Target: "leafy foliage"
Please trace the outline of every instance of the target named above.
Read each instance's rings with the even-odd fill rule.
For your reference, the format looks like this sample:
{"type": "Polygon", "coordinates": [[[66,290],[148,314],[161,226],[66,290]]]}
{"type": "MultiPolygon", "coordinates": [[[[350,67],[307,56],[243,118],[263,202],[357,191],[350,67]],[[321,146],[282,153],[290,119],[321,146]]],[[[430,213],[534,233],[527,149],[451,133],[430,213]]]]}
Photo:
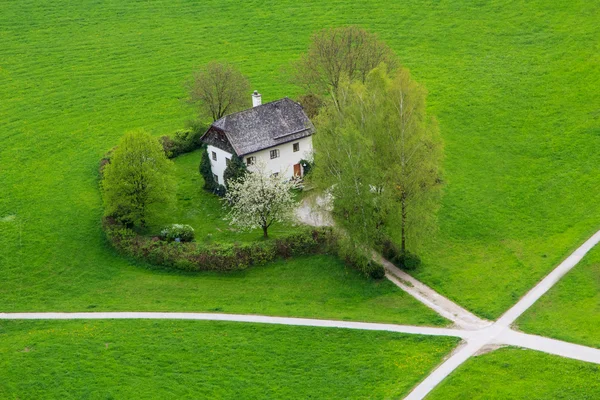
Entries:
{"type": "Polygon", "coordinates": [[[334,213],[343,226],[362,244],[376,246],[386,237],[386,227],[398,220],[402,230],[401,251],[406,251],[406,244],[409,238],[412,246],[416,247],[422,235],[434,230],[438,196],[441,186],[440,171],[441,143],[435,120],[427,115],[425,109],[425,91],[411,79],[407,71],[401,68],[390,77],[384,65],[370,72],[364,83],[342,82],[337,102],[331,101],[316,120],[319,135],[315,135],[315,162],[318,167],[317,180],[323,188],[330,188],[334,199],[334,213]]]}
{"type": "Polygon", "coordinates": [[[261,241],[242,244],[218,243],[207,245],[196,243],[188,243],[192,240],[182,240],[178,243],[174,238],[193,238],[193,231],[181,226],[167,229],[160,235],[168,241],[155,240],[146,236],[139,235],[113,218],[108,217],[103,219],[103,227],[111,244],[118,250],[124,254],[157,265],[189,271],[205,271],[209,270],[224,271],[242,270],[252,266],[265,264],[281,257],[286,258],[305,255],[330,253],[336,249],[336,238],[332,230],[328,228],[313,228],[304,230],[295,234],[269,241],[261,241]]]}
{"type": "Polygon", "coordinates": [[[207,128],[206,125],[199,123],[195,123],[189,128],[178,130],[171,136],[163,136],[159,139],[167,158],[173,158],[179,155],[193,151],[201,147],[202,145],[200,138],[207,128]]]}
{"type": "Polygon", "coordinates": [[[224,172],[225,187],[229,190],[229,182],[231,181],[238,180],[244,177],[248,171],[246,165],[238,156],[234,154],[224,172]]]}
{"type": "Polygon", "coordinates": [[[208,191],[220,196],[224,196],[226,190],[224,186],[215,181],[212,171],[210,158],[207,150],[205,145],[202,150],[202,153],[199,167],[199,171],[203,178],[204,184],[203,188],[208,191]]]}
{"type": "Polygon", "coordinates": [[[268,228],[275,222],[292,221],[295,203],[292,191],[296,186],[295,181],[287,181],[283,174],[269,174],[263,162],[258,162],[254,167],[251,172],[236,181],[229,181],[229,189],[224,197],[230,207],[228,217],[231,224],[243,229],[262,228],[264,237],[268,237],[268,228]]]}
{"type": "Polygon", "coordinates": [[[206,117],[210,117],[214,121],[219,119],[223,116],[243,109],[249,107],[250,101],[250,85],[248,81],[235,67],[228,63],[222,63],[211,61],[195,73],[192,80],[188,82],[189,98],[190,102],[197,105],[201,116],[206,117]]]}
{"type": "Polygon", "coordinates": [[[175,190],[175,184],[172,178],[172,162],[167,159],[163,150],[155,138],[143,131],[133,131],[124,136],[112,154],[110,163],[104,166],[102,185],[105,215],[114,217],[128,225],[133,225],[143,227],[151,216],[159,211],[164,209],[174,202],[175,190]]]}
{"type": "Polygon", "coordinates": [[[160,235],[162,239],[172,242],[172,241],[181,242],[189,242],[194,241],[194,229],[190,225],[182,224],[173,224],[169,226],[162,229],[160,235]]]}

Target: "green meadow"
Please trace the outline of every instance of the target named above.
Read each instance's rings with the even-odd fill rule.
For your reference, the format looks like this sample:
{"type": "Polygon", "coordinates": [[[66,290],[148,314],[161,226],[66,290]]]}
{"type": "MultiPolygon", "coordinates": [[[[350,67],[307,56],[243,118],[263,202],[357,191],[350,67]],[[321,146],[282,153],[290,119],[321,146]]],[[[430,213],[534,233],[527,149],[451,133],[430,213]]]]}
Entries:
{"type": "Polygon", "coordinates": [[[518,1],[441,2],[339,1],[305,3],[286,1],[203,1],[126,2],[122,1],[41,2],[22,0],[0,4],[0,310],[85,309],[92,304],[112,304],[112,308],[148,308],[150,297],[174,310],[185,308],[191,299],[178,293],[192,293],[203,277],[184,277],[149,271],[121,258],[107,245],[99,224],[102,211],[97,179],[98,160],[128,129],[143,128],[158,136],[181,128],[195,113],[185,104],[183,84],[195,67],[213,59],[233,61],[267,100],[299,94],[285,78],[285,66],[306,49],[311,32],[323,27],[356,24],[378,33],[397,53],[416,79],[429,90],[429,110],[438,117],[445,144],[445,186],[437,235],[420,250],[425,263],[415,276],[483,317],[496,318],[599,226],[600,216],[600,152],[600,97],[596,96],[600,81],[600,4],[592,2],[518,1]],[[175,279],[179,291],[171,289],[175,279]]]}
{"type": "Polygon", "coordinates": [[[563,399],[592,400],[600,397],[600,366],[528,350],[513,348],[504,348],[491,353],[471,358],[427,396],[426,400],[483,399],[499,399],[530,400],[563,399]]]}
{"type": "Polygon", "coordinates": [[[517,321],[519,328],[526,332],[600,348],[600,249],[595,248],[584,259],[517,321]]]}
{"type": "Polygon", "coordinates": [[[457,339],[405,335],[383,332],[367,332],[350,330],[191,321],[18,321],[2,321],[0,325],[0,368],[3,372],[0,382],[0,397],[26,399],[100,399],[133,398],[140,399],[227,398],[398,398],[407,392],[456,345],[457,339]]]}

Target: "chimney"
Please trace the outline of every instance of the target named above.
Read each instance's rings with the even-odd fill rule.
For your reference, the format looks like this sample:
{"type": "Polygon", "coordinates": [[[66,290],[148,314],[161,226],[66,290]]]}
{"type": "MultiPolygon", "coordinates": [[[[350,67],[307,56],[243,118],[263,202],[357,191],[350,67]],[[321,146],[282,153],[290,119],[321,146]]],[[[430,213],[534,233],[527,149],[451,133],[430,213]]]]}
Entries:
{"type": "Polygon", "coordinates": [[[255,90],[252,96],[253,108],[262,104],[262,101],[261,94],[257,93],[259,92],[255,90]]]}

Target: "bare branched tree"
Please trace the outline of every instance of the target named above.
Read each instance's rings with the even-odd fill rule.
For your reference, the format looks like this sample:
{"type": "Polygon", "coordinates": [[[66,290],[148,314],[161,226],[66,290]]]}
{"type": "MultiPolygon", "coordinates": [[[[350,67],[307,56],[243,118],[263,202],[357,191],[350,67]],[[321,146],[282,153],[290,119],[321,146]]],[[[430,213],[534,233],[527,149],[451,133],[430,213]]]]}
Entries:
{"type": "Polygon", "coordinates": [[[356,26],[324,29],[313,34],[308,52],[302,55],[300,59],[293,65],[292,78],[294,82],[305,89],[308,93],[336,95],[341,82],[345,78],[351,81],[358,80],[364,83],[369,72],[382,63],[386,63],[389,70],[394,70],[399,64],[397,59],[392,50],[374,34],[356,26]]]}
{"type": "Polygon", "coordinates": [[[201,117],[212,118],[213,121],[217,120],[227,114],[241,110],[250,106],[250,85],[247,79],[242,75],[240,71],[230,64],[212,61],[198,70],[187,84],[189,92],[189,101],[198,106],[201,117]]]}

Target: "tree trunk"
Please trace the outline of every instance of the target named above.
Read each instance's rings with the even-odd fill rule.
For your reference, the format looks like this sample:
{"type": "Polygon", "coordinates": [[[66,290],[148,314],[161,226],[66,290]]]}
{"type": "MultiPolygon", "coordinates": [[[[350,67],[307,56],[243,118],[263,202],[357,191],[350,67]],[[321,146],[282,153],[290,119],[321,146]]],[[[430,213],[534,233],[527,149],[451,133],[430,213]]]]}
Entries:
{"type": "Polygon", "coordinates": [[[264,238],[268,238],[268,234],[267,229],[268,231],[268,226],[264,225],[263,227],[262,225],[263,232],[263,236],[264,238]]]}
{"type": "Polygon", "coordinates": [[[404,193],[401,197],[401,251],[404,255],[406,248],[406,201],[404,193]]]}

